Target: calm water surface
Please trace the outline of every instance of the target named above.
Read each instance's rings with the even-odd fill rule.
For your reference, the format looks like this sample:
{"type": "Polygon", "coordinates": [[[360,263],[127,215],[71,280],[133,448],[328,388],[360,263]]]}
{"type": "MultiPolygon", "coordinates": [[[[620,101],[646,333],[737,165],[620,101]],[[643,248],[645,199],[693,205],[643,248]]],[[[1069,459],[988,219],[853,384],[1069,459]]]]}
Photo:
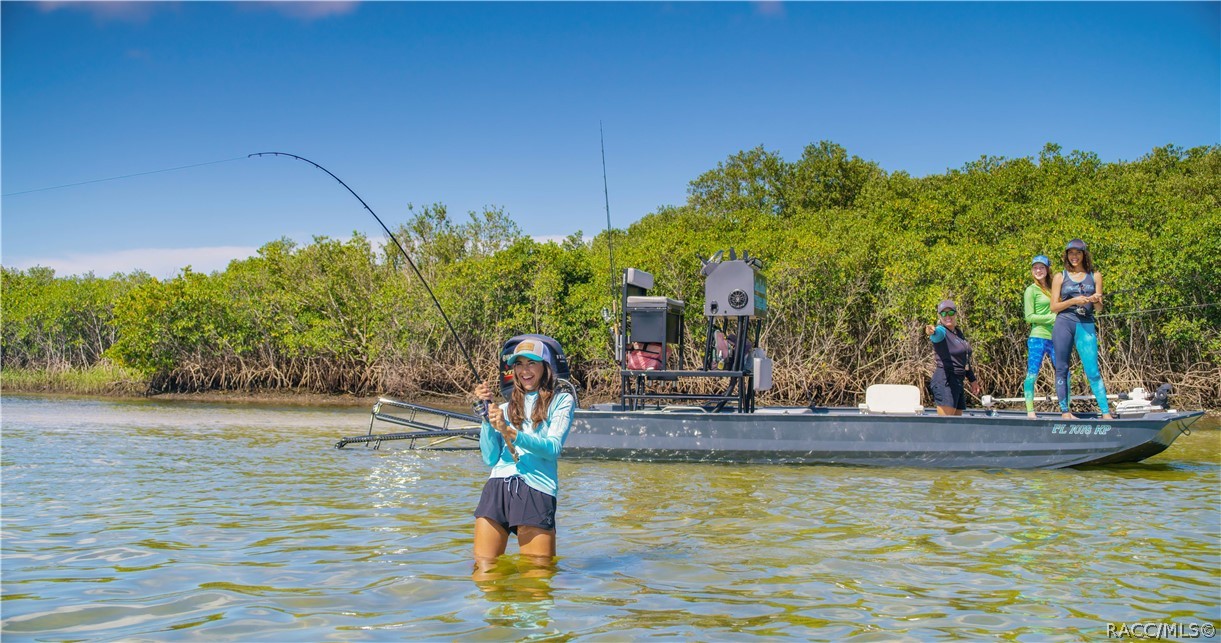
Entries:
{"type": "Polygon", "coordinates": [[[294,641],[571,639],[592,641],[668,637],[690,640],[795,639],[854,641],[988,639],[1023,641],[1106,640],[1107,626],[1151,622],[1218,625],[1221,610],[1221,430],[1200,428],[1148,463],[1090,470],[986,471],[564,462],[561,467],[559,561],[543,569],[511,554],[487,579],[471,579],[471,514],[487,472],[475,452],[414,452],[398,449],[332,448],[337,437],[365,433],[368,411],[4,396],[3,404],[0,632],[5,641],[206,640],[294,641]]]}

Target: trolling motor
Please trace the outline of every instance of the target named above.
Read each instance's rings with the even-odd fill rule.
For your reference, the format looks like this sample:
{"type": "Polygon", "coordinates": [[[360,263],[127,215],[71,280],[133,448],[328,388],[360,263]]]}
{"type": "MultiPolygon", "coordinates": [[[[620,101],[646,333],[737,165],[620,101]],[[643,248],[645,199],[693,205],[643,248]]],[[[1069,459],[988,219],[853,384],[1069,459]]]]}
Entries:
{"type": "Polygon", "coordinates": [[[1172,385],[1168,383],[1164,383],[1158,387],[1150,404],[1157,407],[1167,408],[1168,406],[1169,395],[1172,389],[1172,385]]]}

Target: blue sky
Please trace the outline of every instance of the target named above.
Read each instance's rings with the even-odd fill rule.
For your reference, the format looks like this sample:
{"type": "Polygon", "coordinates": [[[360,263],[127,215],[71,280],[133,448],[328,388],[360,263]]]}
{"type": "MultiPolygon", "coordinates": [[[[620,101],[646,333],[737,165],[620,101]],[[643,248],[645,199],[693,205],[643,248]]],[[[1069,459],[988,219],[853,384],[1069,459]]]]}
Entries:
{"type": "Polygon", "coordinates": [[[982,156],[1035,157],[1046,142],[1096,153],[1105,161],[1133,160],[1166,143],[1189,147],[1221,143],[1221,3],[297,3],[263,2],[67,3],[3,2],[0,173],[3,196],[1,261],[5,267],[51,266],[61,275],[94,271],[100,276],[142,268],[163,277],[186,265],[209,272],[283,235],[307,243],[315,234],[346,238],[356,229],[380,239],[378,225],[342,187],[309,165],[286,159],[245,159],[252,151],[287,151],[315,160],[342,178],[391,226],[407,220],[407,204],[444,203],[456,220],[487,206],[502,206],[526,234],[544,239],[605,228],[599,121],[604,129],[612,224],[622,228],[664,205],[683,204],[688,182],[738,151],[761,146],[795,160],[807,144],[828,139],[887,170],[922,176],[951,170],[982,156]]]}

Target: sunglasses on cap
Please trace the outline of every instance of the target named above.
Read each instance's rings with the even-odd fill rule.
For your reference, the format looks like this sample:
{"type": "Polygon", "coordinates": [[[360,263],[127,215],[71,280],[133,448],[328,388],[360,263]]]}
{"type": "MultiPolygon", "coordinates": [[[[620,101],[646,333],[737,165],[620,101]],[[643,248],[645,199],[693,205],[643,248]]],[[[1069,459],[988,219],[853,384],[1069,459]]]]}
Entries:
{"type": "Polygon", "coordinates": [[[943,318],[945,317],[952,316],[956,314],[956,309],[947,309],[939,312],[939,316],[943,318]]]}

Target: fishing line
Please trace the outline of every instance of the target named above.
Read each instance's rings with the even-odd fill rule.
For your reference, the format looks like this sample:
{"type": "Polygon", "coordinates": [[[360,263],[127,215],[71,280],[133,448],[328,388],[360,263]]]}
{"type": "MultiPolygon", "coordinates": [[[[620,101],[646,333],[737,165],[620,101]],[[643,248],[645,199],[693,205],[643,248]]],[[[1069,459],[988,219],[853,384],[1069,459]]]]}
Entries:
{"type": "Polygon", "coordinates": [[[328,174],[338,182],[362,204],[378,222],[389,238],[400,251],[426,290],[439,311],[449,330],[453,336],[469,368],[477,383],[481,381],[480,377],[466,348],[428,283],[404,248],[382,220],[356,192],[334,174],[320,165],[308,159],[291,153],[275,152],[250,153],[247,157],[278,156],[284,156],[305,162],[328,174]]]}
{"type": "Polygon", "coordinates": [[[1200,286],[1205,285],[1204,279],[1197,275],[1183,275],[1179,276],[1159,278],[1159,282],[1133,286],[1128,287],[1116,290],[1108,288],[1105,293],[1105,297],[1110,297],[1129,294],[1142,291],[1156,287],[1175,286],[1185,285],[1200,286]]]}
{"type": "Polygon", "coordinates": [[[1119,313],[1102,313],[1094,316],[1097,317],[1121,317],[1176,310],[1200,308],[1210,307],[1214,306],[1221,305],[1221,302],[1213,302],[1200,304],[1171,307],[1149,309],[1145,309],[1131,312],[1119,313]]]}
{"type": "Polygon", "coordinates": [[[246,159],[249,156],[244,156],[199,163],[130,174],[119,176],[85,181],[7,193],[0,195],[6,197],[65,188],[83,185],[117,180],[153,174],[180,170],[246,159]]]}
{"type": "MultiPolygon", "coordinates": [[[[382,220],[355,191],[337,176],[322,166],[308,159],[294,154],[281,152],[250,153],[247,157],[284,156],[310,164],[332,177],[359,201],[365,209],[369,211],[404,257],[428,293],[441,315],[447,327],[455,340],[474,379],[477,384],[481,382],[479,374],[473,363],[468,351],[427,281],[402,245],[382,220]]],[[[485,422],[489,421],[487,401],[479,400],[472,405],[485,422]]],[[[515,463],[520,458],[513,444],[506,441],[506,447],[515,463]]]]}

